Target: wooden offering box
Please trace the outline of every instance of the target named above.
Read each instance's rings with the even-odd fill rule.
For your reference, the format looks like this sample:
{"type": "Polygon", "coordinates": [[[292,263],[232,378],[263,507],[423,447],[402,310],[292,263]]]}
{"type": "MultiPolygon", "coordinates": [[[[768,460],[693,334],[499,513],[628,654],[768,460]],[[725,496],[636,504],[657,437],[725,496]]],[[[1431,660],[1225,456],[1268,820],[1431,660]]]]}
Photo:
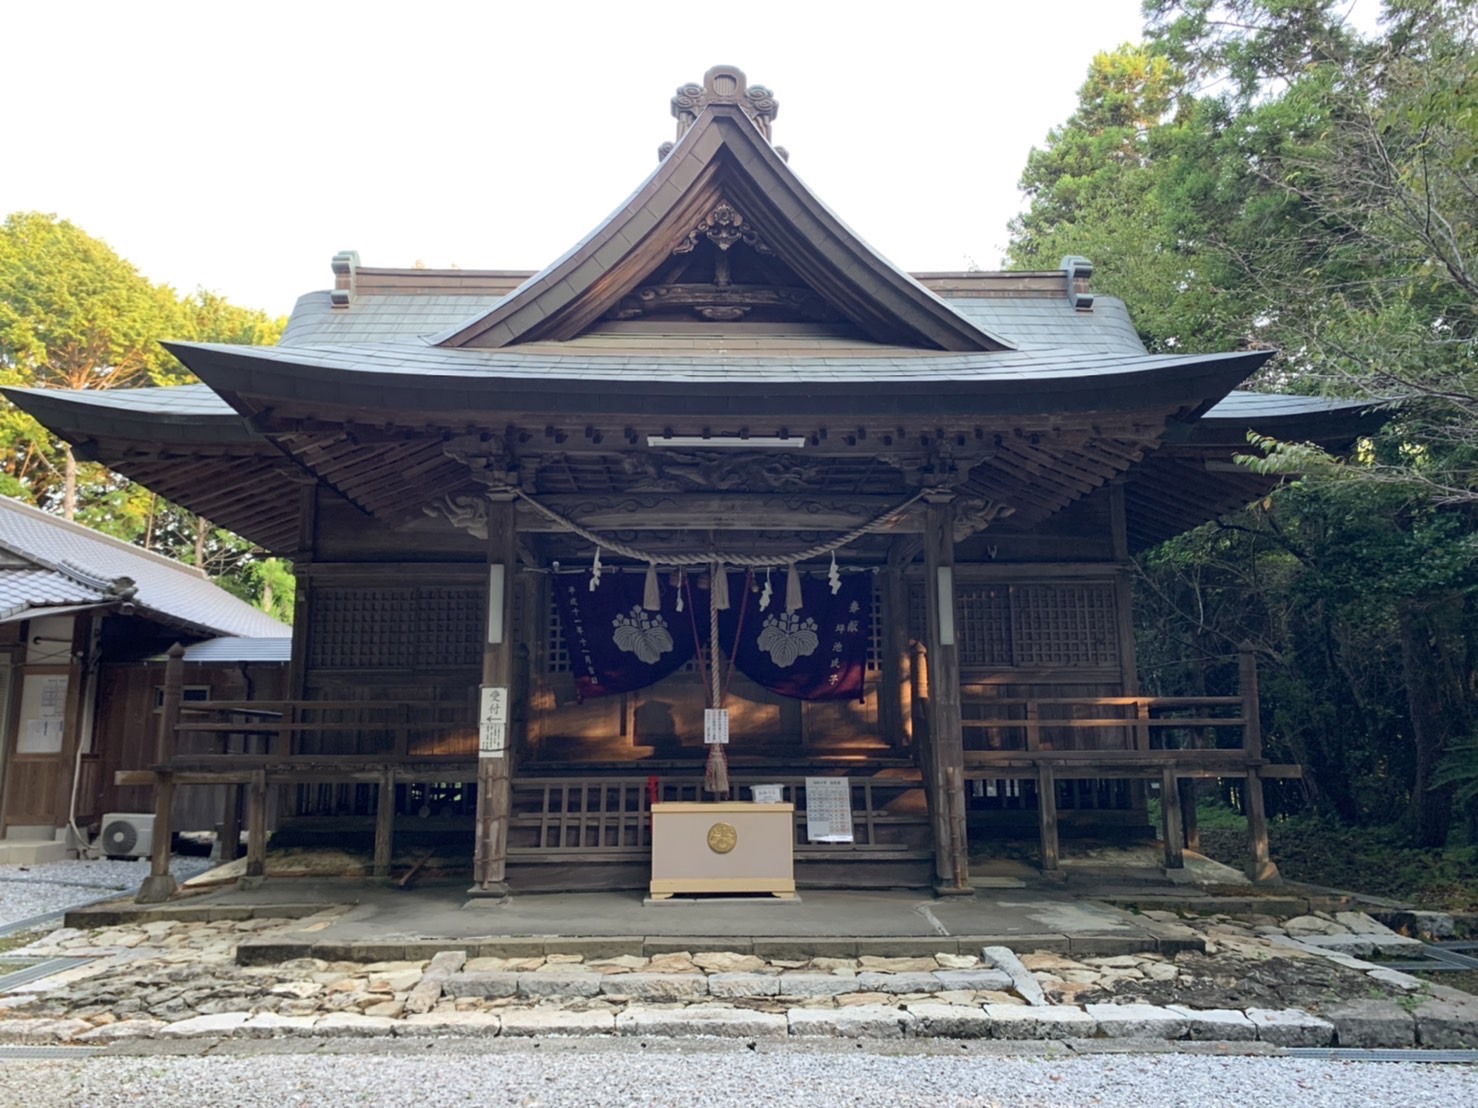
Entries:
{"type": "Polygon", "coordinates": [[[652,804],[652,872],[650,894],[658,900],[677,894],[708,893],[769,893],[788,898],[794,896],[793,846],[794,840],[794,805],[788,803],[704,802],[673,802],[652,804]]]}

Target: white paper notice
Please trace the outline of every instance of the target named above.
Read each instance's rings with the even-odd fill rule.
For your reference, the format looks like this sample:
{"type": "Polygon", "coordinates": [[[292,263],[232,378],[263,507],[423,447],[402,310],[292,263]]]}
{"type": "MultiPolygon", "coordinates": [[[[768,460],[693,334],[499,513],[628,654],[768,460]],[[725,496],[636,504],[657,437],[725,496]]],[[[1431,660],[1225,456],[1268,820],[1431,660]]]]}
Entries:
{"type": "Polygon", "coordinates": [[[805,782],[807,830],[808,840],[812,842],[853,842],[854,838],[849,779],[833,777],[806,777],[805,782]]]}
{"type": "Polygon", "coordinates": [[[506,752],[509,705],[508,688],[503,686],[482,686],[481,691],[481,700],[479,716],[479,753],[481,757],[502,758],[506,752]]]}
{"type": "Polygon", "coordinates": [[[22,688],[21,718],[16,748],[18,754],[39,754],[60,753],[62,749],[63,729],[69,678],[64,674],[30,674],[25,677],[22,688]]]}
{"type": "Polygon", "coordinates": [[[729,712],[725,709],[705,709],[704,718],[704,740],[706,745],[725,744],[729,743],[729,712]]]}

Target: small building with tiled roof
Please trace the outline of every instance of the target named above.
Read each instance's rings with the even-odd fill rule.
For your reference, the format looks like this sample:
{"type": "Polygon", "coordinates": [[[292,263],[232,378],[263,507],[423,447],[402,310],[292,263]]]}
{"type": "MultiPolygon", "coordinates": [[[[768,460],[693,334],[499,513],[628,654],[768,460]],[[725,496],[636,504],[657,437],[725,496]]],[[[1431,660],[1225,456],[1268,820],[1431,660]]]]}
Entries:
{"type": "MultiPolygon", "coordinates": [[[[157,736],[153,699],[162,682],[163,665],[147,663],[175,642],[239,644],[193,661],[190,678],[199,695],[241,692],[243,661],[267,662],[274,674],[257,679],[276,690],[292,629],[211,583],[202,571],[11,499],[0,498],[0,811],[0,861],[36,860],[56,855],[82,839],[102,815],[131,800],[135,808],[152,798],[122,796],[112,782],[113,772],[152,764],[157,736]]],[[[214,810],[196,820],[194,812],[183,812],[188,829],[209,830],[220,814],[214,810]]]]}
{"type": "Polygon", "coordinates": [[[672,98],[677,131],[649,177],[586,237],[540,272],[367,268],[352,251],[334,257],[335,288],[302,297],[277,347],[166,343],[201,384],[117,392],[4,391],[87,458],[95,459],[294,561],[299,584],[290,695],[270,733],[271,761],[177,761],[162,783],[227,780],[280,791],[297,816],[360,819],[378,873],[390,871],[397,818],[442,819],[452,836],[473,830],[478,891],[645,883],[654,853],[650,804],[745,796],[749,784],[777,782],[792,813],[796,880],[967,889],[970,845],[995,828],[1039,833],[1042,867],[1056,869],[1059,828],[1148,832],[1146,796],[1162,790],[1167,865],[1178,866],[1184,829],[1173,797],[1183,779],[1232,775],[1245,781],[1257,875],[1272,876],[1260,814],[1262,778],[1297,773],[1262,759],[1251,674],[1238,697],[1171,706],[1139,694],[1131,616],[1130,555],[1267,491],[1272,481],[1234,463],[1250,429],[1346,449],[1373,421],[1360,405],[1236,392],[1270,352],[1147,353],[1122,302],[1093,294],[1085,258],[1047,272],[906,274],[827,209],[772,142],[775,97],[722,65],[672,98]],[[1191,749],[1208,730],[1223,737],[1217,750],[1191,749]]]}

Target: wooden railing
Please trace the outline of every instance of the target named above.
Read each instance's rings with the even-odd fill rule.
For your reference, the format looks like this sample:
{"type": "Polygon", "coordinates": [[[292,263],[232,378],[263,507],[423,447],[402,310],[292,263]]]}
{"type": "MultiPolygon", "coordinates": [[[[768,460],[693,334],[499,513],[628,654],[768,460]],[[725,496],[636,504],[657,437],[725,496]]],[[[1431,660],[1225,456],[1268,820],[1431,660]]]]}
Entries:
{"type": "MultiPolygon", "coordinates": [[[[514,777],[510,856],[527,860],[557,860],[573,858],[647,857],[650,852],[650,802],[653,783],[662,802],[700,800],[704,778],[695,776],[576,776],[514,777]]],[[[893,814],[879,797],[919,789],[919,781],[906,778],[851,778],[854,843],[810,843],[805,806],[805,778],[772,775],[730,776],[734,796],[743,796],[743,790],[756,784],[780,784],[783,799],[795,805],[795,843],[797,854],[834,857],[853,852],[908,852],[907,844],[885,842],[885,828],[927,824],[922,814],[893,814]]]]}
{"type": "MultiPolygon", "coordinates": [[[[374,786],[374,873],[388,875],[399,785],[464,785],[478,778],[471,704],[440,700],[181,703],[181,664],[171,651],[155,766],[116,774],[118,785],[156,785],[156,825],[168,830],[168,808],[175,786],[197,784],[230,785],[238,809],[245,789],[248,877],[264,873],[267,789],[281,785],[374,786]],[[181,736],[253,736],[258,754],[176,754],[181,736]],[[323,740],[354,735],[352,744],[323,740]],[[337,753],[349,744],[357,753],[337,753]]],[[[952,799],[966,780],[1029,780],[1035,787],[1044,870],[1058,869],[1057,811],[1060,787],[1078,779],[1159,781],[1167,867],[1183,866],[1179,779],[1242,777],[1254,868],[1262,876],[1276,873],[1268,859],[1261,780],[1299,775],[1299,766],[1270,765],[1262,754],[1255,667],[1244,657],[1240,697],[1069,697],[997,698],[962,689],[963,768],[950,767],[952,799]],[[1191,735],[1191,745],[1173,746],[1166,740],[1178,733],[1191,735]]],[[[648,777],[613,771],[607,777],[588,770],[581,774],[514,777],[511,857],[612,859],[650,850],[648,777]]],[[[798,850],[824,852],[907,850],[902,844],[882,842],[881,830],[892,824],[923,824],[919,814],[892,814],[876,794],[919,788],[916,777],[852,777],[855,844],[820,845],[805,841],[804,778],[764,775],[734,778],[735,792],[748,783],[779,783],[797,806],[796,830],[798,850]]],[[[695,774],[658,777],[663,800],[698,799],[703,779],[695,774]]],[[[927,687],[915,697],[916,739],[928,743],[927,687]]],[[[234,844],[241,829],[229,800],[222,840],[234,844]]],[[[966,854],[963,829],[958,842],[940,849],[966,854]]]]}

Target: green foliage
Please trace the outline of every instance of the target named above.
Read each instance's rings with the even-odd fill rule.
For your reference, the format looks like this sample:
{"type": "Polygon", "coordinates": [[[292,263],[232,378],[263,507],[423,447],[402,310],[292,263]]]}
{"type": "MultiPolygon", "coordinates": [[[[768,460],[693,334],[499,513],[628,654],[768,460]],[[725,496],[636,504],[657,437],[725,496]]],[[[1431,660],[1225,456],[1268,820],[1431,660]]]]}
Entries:
{"type": "MultiPolygon", "coordinates": [[[[0,384],[47,388],[98,389],[178,384],[190,380],[187,370],[157,342],[162,338],[269,345],[275,343],[287,321],[233,305],[217,294],[202,289],[181,298],[167,286],[153,284],[103,242],[54,215],[18,211],[0,223],[0,384]]],[[[163,500],[100,465],[76,461],[70,448],[8,402],[0,400],[0,493],[35,503],[104,532],[203,567],[234,592],[276,614],[291,611],[291,590],[279,561],[261,558],[245,541],[163,500]]]]}
{"type": "MultiPolygon", "coordinates": [[[[1456,911],[1478,911],[1478,846],[1471,844],[1435,850],[1410,847],[1395,828],[1353,828],[1327,818],[1303,816],[1272,821],[1269,826],[1270,850],[1285,878],[1353,890],[1413,903],[1423,908],[1456,911]]],[[[1246,861],[1246,841],[1243,829],[1202,828],[1202,851],[1226,864],[1240,866],[1246,861]]]]}
{"type": "Polygon", "coordinates": [[[1012,225],[1011,260],[1044,269],[1070,253],[1092,258],[1097,289],[1128,301],[1150,350],[1275,348],[1260,383],[1282,390],[1387,400],[1388,426],[1345,460],[1314,446],[1254,437],[1242,465],[1292,483],[1250,511],[1166,544],[1139,559],[1140,668],[1155,691],[1196,695],[1235,692],[1238,646],[1251,643],[1260,662],[1265,736],[1271,754],[1304,763],[1306,781],[1272,789],[1271,803],[1357,822],[1398,824],[1416,842],[1440,844],[1454,819],[1478,822],[1478,800],[1464,789],[1464,747],[1478,718],[1478,549],[1472,512],[1478,505],[1478,248],[1478,10],[1467,0],[1390,0],[1381,34],[1365,40],[1344,23],[1345,4],[1332,0],[1149,0],[1147,41],[1094,58],[1075,113],[1032,154],[1021,182],[1030,206],[1012,225]]]}

